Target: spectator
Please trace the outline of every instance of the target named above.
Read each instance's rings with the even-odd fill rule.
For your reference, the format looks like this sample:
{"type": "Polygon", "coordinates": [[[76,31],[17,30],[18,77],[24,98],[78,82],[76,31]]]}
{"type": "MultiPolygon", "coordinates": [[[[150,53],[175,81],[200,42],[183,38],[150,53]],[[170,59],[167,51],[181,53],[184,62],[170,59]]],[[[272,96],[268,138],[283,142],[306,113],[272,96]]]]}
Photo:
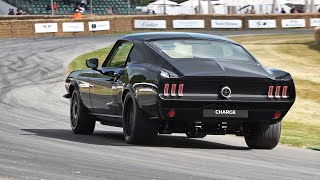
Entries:
{"type": "Polygon", "coordinates": [[[16,13],[17,11],[16,15],[23,15],[23,11],[19,8],[17,8],[16,13]]]}
{"type": "Polygon", "coordinates": [[[57,2],[53,2],[53,3],[52,7],[54,11],[57,11],[58,9],[58,7],[56,3],[57,2]]]}
{"type": "Polygon", "coordinates": [[[297,9],[294,7],[290,10],[290,13],[299,13],[297,9]]]}
{"type": "Polygon", "coordinates": [[[256,14],[256,12],[253,5],[250,11],[250,14],[256,14]]]}
{"type": "Polygon", "coordinates": [[[77,10],[79,10],[80,13],[82,13],[86,10],[84,8],[79,5],[81,4],[79,4],[74,8],[74,12],[77,10]]]}
{"type": "Polygon", "coordinates": [[[73,19],[82,19],[82,14],[81,14],[79,9],[76,9],[73,16],[73,19]]]}
{"type": "Polygon", "coordinates": [[[84,7],[85,10],[87,10],[87,3],[88,5],[87,0],[81,0],[81,7],[84,7]]]}
{"type": "Polygon", "coordinates": [[[48,12],[52,10],[52,6],[50,2],[47,4],[46,11],[48,12]]]}
{"type": "Polygon", "coordinates": [[[305,11],[303,7],[301,7],[297,10],[298,12],[299,13],[305,13],[305,11]]]}
{"type": "Polygon", "coordinates": [[[85,4],[83,2],[80,6],[80,13],[84,13],[86,9],[85,6],[85,4]]]}
{"type": "Polygon", "coordinates": [[[108,6],[106,10],[107,14],[113,14],[113,11],[111,6],[108,6]]]}
{"type": "Polygon", "coordinates": [[[8,15],[15,15],[14,9],[9,9],[9,11],[8,15]]]}
{"type": "Polygon", "coordinates": [[[286,14],[286,10],[285,12],[284,8],[282,8],[281,11],[282,14],[286,14]]]}

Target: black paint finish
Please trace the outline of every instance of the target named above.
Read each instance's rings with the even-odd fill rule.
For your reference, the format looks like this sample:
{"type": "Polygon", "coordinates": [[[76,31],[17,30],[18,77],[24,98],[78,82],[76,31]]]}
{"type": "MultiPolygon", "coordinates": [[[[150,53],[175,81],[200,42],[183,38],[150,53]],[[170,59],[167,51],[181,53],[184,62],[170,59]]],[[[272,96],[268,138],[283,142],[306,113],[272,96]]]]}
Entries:
{"type": "Polygon", "coordinates": [[[184,132],[193,127],[195,122],[201,122],[204,126],[207,134],[221,134],[216,128],[209,128],[221,122],[226,122],[233,127],[222,134],[238,132],[245,123],[273,123],[281,121],[293,104],[296,96],[294,83],[289,73],[279,70],[265,68],[251,55],[255,62],[211,61],[199,63],[189,59],[173,62],[153,49],[147,42],[156,40],[169,39],[200,39],[214,41],[221,41],[242,46],[227,38],[205,34],[187,33],[142,33],[125,36],[117,42],[99,70],[82,70],[73,72],[66,78],[66,88],[69,95],[74,90],[78,90],[85,105],[103,124],[121,126],[123,101],[126,94],[129,90],[134,94],[139,106],[144,113],[145,117],[153,121],[161,121],[160,133],[184,132]],[[108,67],[119,47],[126,42],[131,42],[133,46],[123,66],[119,67],[108,67]],[[203,112],[211,109],[248,111],[248,118],[235,118],[231,116],[209,117],[204,117],[203,112]],[[267,98],[268,86],[288,86],[289,98],[267,98]],[[164,96],[164,84],[180,84],[184,83],[184,93],[182,97],[164,96]],[[232,91],[231,97],[227,99],[223,98],[218,94],[223,86],[228,86],[232,91]],[[274,111],[280,111],[282,115],[279,119],[273,120],[274,111]],[[168,113],[171,109],[175,111],[175,117],[169,118],[168,113]],[[110,76],[110,71],[114,72],[116,76],[110,76]]]}

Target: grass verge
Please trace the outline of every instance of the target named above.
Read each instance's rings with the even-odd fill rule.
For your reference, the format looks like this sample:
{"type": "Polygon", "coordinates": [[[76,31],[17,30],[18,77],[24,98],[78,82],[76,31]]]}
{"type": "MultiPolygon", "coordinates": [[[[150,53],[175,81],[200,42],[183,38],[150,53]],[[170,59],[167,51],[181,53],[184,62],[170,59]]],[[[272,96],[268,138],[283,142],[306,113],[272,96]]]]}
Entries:
{"type": "Polygon", "coordinates": [[[86,69],[86,63],[85,61],[90,58],[98,58],[99,60],[99,66],[101,66],[109,52],[111,51],[112,46],[108,46],[108,47],[100,49],[99,50],[88,53],[81,55],[72,61],[68,66],[68,72],[74,71],[75,70],[86,69]]]}
{"type": "MultiPolygon", "coordinates": [[[[232,37],[232,38],[246,47],[265,66],[281,69],[291,73],[295,81],[297,93],[297,97],[296,102],[283,121],[282,135],[281,136],[280,143],[300,147],[310,147],[310,149],[320,149],[320,85],[320,46],[313,44],[313,34],[295,34],[293,35],[262,35],[246,36],[232,37]]],[[[85,63],[86,59],[95,57],[99,59],[100,66],[111,49],[111,45],[109,47],[79,56],[69,64],[69,71],[86,68],[85,63]]]]}

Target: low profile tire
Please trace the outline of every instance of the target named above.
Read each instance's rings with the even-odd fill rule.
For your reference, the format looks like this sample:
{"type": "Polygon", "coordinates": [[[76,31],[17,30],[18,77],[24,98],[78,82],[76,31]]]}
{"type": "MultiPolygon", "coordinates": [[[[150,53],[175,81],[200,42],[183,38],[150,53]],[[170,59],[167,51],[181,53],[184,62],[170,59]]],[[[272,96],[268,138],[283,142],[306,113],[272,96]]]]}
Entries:
{"type": "Polygon", "coordinates": [[[279,122],[275,124],[261,124],[249,125],[248,128],[248,132],[246,136],[245,134],[245,140],[249,148],[254,149],[272,149],[276,147],[279,141],[281,132],[281,122],[279,122]]]}
{"type": "Polygon", "coordinates": [[[80,98],[79,92],[75,90],[72,94],[70,106],[70,122],[73,133],[78,134],[92,134],[94,130],[95,126],[95,120],[94,120],[88,115],[89,111],[83,104],[80,98]]]}
{"type": "Polygon", "coordinates": [[[198,134],[193,131],[188,131],[186,134],[188,138],[202,138],[206,137],[206,134],[198,134]]]}
{"type": "Polygon", "coordinates": [[[122,121],[124,137],[126,142],[129,144],[148,144],[152,143],[152,140],[157,136],[160,125],[159,121],[155,120],[150,120],[146,119],[140,109],[132,92],[128,92],[126,96],[124,101],[123,116],[123,121],[122,121]]]}

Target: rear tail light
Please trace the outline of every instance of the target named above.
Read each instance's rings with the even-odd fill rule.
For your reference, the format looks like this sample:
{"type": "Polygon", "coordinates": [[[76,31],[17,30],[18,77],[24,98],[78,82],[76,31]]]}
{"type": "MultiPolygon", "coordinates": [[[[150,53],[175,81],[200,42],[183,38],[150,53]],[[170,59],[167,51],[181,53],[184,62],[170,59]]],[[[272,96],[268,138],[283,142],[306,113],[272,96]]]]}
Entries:
{"type": "Polygon", "coordinates": [[[177,94],[176,95],[176,90],[177,84],[172,84],[171,91],[171,96],[176,96],[177,94]]]}
{"type": "Polygon", "coordinates": [[[282,94],[282,98],[288,98],[287,94],[288,86],[283,86],[282,94]]]}
{"type": "Polygon", "coordinates": [[[287,92],[288,90],[288,86],[269,86],[268,89],[268,98],[288,98],[287,92]]]}
{"type": "Polygon", "coordinates": [[[170,85],[169,84],[165,84],[164,87],[164,96],[169,96],[169,91],[170,85]]]}
{"type": "Polygon", "coordinates": [[[184,84],[179,84],[178,96],[183,96],[184,86],[184,84]]]}
{"type": "Polygon", "coordinates": [[[169,96],[183,96],[184,86],[184,84],[178,84],[180,85],[175,84],[169,85],[171,84],[165,84],[164,87],[164,91],[163,95],[168,97],[169,96]],[[170,90],[170,86],[171,86],[171,90],[170,90]],[[178,89],[177,91],[177,87],[178,85],[178,89]],[[169,95],[169,90],[170,92],[170,93],[169,95]]]}
{"type": "Polygon", "coordinates": [[[275,97],[276,98],[280,98],[280,94],[281,86],[276,86],[275,97]]]}
{"type": "Polygon", "coordinates": [[[268,98],[273,98],[274,96],[273,97],[273,92],[274,86],[269,86],[268,93],[268,98]]]}

